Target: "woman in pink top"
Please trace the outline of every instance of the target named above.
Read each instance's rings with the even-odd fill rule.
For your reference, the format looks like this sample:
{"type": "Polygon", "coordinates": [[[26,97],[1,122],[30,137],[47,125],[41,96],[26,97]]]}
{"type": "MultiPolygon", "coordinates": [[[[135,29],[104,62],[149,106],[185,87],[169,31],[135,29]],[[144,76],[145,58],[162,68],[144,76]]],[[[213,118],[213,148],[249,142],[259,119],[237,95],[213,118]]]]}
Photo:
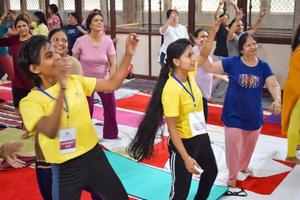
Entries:
{"type": "MultiPolygon", "coordinates": [[[[113,43],[109,36],[102,34],[104,30],[103,17],[101,13],[92,12],[87,18],[86,22],[86,26],[88,30],[88,34],[85,35],[78,38],[75,43],[72,50],[73,56],[80,60],[83,68],[83,72],[85,76],[106,79],[110,77],[116,70],[116,51],[114,47],[113,43]]],[[[118,131],[116,119],[116,105],[115,96],[113,91],[108,91],[106,92],[99,92],[98,94],[101,99],[104,111],[104,119],[103,138],[108,139],[116,139],[118,135],[118,131]]],[[[94,99],[92,94],[91,97],[87,97],[89,104],[91,116],[92,116],[93,112],[94,99]]]]}
{"type": "Polygon", "coordinates": [[[51,4],[48,9],[48,12],[50,16],[49,17],[47,20],[48,26],[48,30],[50,31],[54,29],[61,28],[63,25],[61,18],[58,12],[58,8],[55,4],[51,4]]]}

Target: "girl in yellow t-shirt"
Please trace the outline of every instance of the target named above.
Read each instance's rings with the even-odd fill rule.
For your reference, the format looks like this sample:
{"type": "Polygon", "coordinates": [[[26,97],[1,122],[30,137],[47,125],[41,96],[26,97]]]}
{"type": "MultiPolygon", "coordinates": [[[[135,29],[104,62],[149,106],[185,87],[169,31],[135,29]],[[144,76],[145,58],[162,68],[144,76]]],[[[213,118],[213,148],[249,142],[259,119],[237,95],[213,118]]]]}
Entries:
{"type": "Polygon", "coordinates": [[[89,188],[104,199],[128,199],[127,194],[121,182],[110,165],[102,149],[98,144],[98,139],[89,114],[89,110],[86,96],[91,95],[93,91],[112,91],[120,87],[127,74],[127,70],[133,56],[137,47],[138,39],[135,34],[130,34],[126,42],[126,47],[125,54],[116,73],[108,80],[99,79],[67,74],[67,69],[68,63],[57,54],[46,37],[42,36],[33,36],[21,49],[18,58],[19,65],[28,77],[34,82],[35,88],[24,98],[20,101],[20,111],[26,127],[28,131],[37,133],[37,139],[40,146],[46,162],[52,164],[52,199],[80,199],[83,188],[89,188]]]}
{"type": "Polygon", "coordinates": [[[169,137],[168,147],[169,151],[170,166],[172,173],[172,181],[170,195],[170,199],[186,199],[188,195],[193,174],[201,174],[200,182],[195,199],[207,199],[217,174],[217,167],[214,155],[210,144],[210,140],[206,129],[206,125],[203,112],[202,97],[201,93],[195,82],[194,77],[196,73],[196,67],[205,62],[204,53],[206,58],[210,52],[215,35],[223,19],[219,19],[215,24],[207,42],[198,59],[194,55],[192,45],[190,41],[186,39],[179,39],[169,45],[167,49],[167,55],[166,64],[161,70],[157,84],[151,99],[144,118],[139,126],[137,133],[128,148],[129,155],[138,160],[142,160],[152,154],[155,137],[158,129],[163,123],[163,116],[164,116],[168,127],[169,137]]]}

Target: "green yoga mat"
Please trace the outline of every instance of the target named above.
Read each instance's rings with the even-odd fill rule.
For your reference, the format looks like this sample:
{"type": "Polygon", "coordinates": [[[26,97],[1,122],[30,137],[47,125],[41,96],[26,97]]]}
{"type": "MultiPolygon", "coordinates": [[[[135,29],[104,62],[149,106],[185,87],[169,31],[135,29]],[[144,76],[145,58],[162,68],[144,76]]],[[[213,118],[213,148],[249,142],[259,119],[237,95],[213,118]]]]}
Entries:
{"type": "MultiPolygon", "coordinates": [[[[150,200],[166,200],[168,199],[171,186],[171,174],[168,172],[142,164],[136,162],[132,160],[126,158],[114,153],[108,151],[104,151],[110,163],[115,171],[122,182],[128,194],[140,198],[150,200]]],[[[216,200],[226,192],[227,187],[223,186],[213,186],[208,200],[216,200]]],[[[193,199],[196,193],[198,185],[198,181],[194,180],[193,179],[192,183],[188,198],[186,199],[193,199]]]]}
{"type": "Polygon", "coordinates": [[[17,141],[21,141],[23,142],[23,146],[19,154],[23,156],[35,156],[35,151],[34,146],[35,140],[34,142],[34,137],[30,137],[26,139],[23,139],[22,136],[22,130],[14,128],[7,128],[0,131],[0,146],[5,143],[8,142],[17,141]]]}

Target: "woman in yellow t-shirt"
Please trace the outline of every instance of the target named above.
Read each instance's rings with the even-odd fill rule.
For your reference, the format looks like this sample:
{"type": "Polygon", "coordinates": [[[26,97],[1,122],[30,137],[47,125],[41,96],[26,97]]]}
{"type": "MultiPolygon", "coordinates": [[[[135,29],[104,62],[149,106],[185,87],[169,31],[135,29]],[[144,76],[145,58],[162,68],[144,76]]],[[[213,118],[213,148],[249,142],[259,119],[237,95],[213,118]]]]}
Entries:
{"type": "Polygon", "coordinates": [[[27,76],[31,79],[36,87],[20,102],[20,111],[26,127],[28,131],[37,133],[37,139],[40,146],[46,162],[52,164],[52,199],[80,199],[83,188],[90,187],[92,191],[98,194],[105,199],[128,199],[127,194],[121,182],[110,165],[103,151],[98,144],[98,139],[89,114],[89,110],[86,96],[91,95],[93,91],[112,91],[120,87],[127,74],[127,70],[136,49],[138,39],[135,34],[130,34],[126,42],[126,47],[125,54],[116,73],[108,80],[99,79],[67,74],[67,69],[68,63],[57,54],[45,36],[34,36],[21,48],[18,58],[18,62],[27,76]]]}
{"type": "Polygon", "coordinates": [[[138,160],[141,160],[152,155],[154,141],[159,127],[163,124],[163,117],[164,115],[168,127],[169,137],[168,145],[169,151],[170,166],[172,173],[172,182],[171,186],[170,199],[186,199],[188,195],[193,174],[201,174],[200,182],[195,199],[207,199],[214,182],[217,175],[217,167],[215,159],[207,132],[203,111],[202,95],[194,79],[197,70],[196,66],[200,66],[206,59],[203,59],[203,55],[207,53],[206,58],[210,52],[215,35],[220,26],[222,19],[216,22],[202,53],[198,59],[194,56],[192,45],[190,41],[186,39],[179,39],[169,45],[167,51],[166,65],[161,70],[157,84],[144,117],[138,129],[137,133],[128,148],[129,155],[138,160]]]}
{"type": "Polygon", "coordinates": [[[33,26],[33,32],[32,30],[33,35],[41,35],[48,36],[48,30],[47,21],[44,13],[40,11],[37,11],[33,13],[33,21],[31,25],[33,26]]]}
{"type": "Polygon", "coordinates": [[[296,157],[297,150],[300,150],[300,121],[299,123],[300,115],[300,79],[299,81],[300,73],[300,61],[299,63],[300,57],[300,25],[299,23],[292,45],[292,54],[290,60],[288,77],[285,83],[283,95],[282,118],[281,122],[282,126],[282,134],[288,137],[288,152],[286,160],[293,163],[300,164],[300,159],[296,157]]]}

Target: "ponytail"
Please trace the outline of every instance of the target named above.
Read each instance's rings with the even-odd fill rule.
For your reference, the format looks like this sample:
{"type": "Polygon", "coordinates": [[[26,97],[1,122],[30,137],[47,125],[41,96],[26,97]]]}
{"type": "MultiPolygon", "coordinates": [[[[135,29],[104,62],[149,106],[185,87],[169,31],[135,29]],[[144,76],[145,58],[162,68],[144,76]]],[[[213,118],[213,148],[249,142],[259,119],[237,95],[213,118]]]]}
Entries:
{"type": "Polygon", "coordinates": [[[161,99],[162,95],[163,89],[169,77],[169,67],[166,65],[162,67],[160,73],[159,78],[154,90],[144,117],[139,126],[136,135],[128,147],[127,150],[130,156],[137,160],[142,160],[142,159],[150,157],[153,151],[153,147],[156,135],[158,129],[163,123],[163,107],[161,99]]]}
{"type": "Polygon", "coordinates": [[[160,73],[159,78],[151,98],[147,109],[145,115],[138,128],[137,133],[127,148],[127,151],[130,156],[137,160],[142,160],[142,159],[150,157],[153,152],[153,147],[156,135],[158,129],[163,123],[163,107],[161,99],[163,90],[166,83],[169,78],[169,74],[170,68],[174,69],[175,66],[172,59],[178,58],[184,53],[186,49],[192,43],[187,39],[179,39],[169,45],[167,51],[166,65],[162,67],[160,73]]]}

